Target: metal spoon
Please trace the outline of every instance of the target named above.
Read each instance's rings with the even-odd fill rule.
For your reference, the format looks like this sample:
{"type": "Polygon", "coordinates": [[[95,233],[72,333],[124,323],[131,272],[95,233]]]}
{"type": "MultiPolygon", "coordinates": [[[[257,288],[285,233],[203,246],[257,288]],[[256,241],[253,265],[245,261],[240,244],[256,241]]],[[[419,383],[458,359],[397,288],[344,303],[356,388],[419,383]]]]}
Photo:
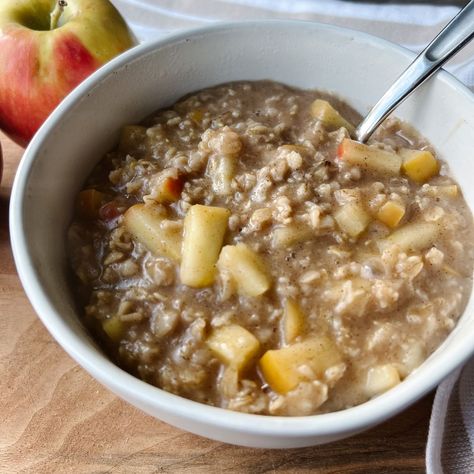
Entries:
{"type": "Polygon", "coordinates": [[[471,0],[446,26],[416,58],[388,90],[371,110],[355,130],[356,139],[363,143],[367,141],[384,119],[419,86],[432,76],[442,65],[459,51],[474,38],[474,0],[471,0]]]}

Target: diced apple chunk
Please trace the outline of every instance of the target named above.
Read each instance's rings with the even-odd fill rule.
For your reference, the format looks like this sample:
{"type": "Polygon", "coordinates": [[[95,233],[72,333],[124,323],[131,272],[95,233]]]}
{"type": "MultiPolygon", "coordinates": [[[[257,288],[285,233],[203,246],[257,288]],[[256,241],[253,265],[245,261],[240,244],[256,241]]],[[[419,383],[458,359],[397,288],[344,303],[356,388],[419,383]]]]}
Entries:
{"type": "Polygon", "coordinates": [[[308,381],[308,372],[311,372],[310,377],[314,374],[314,379],[321,378],[326,369],[342,362],[341,356],[335,344],[329,337],[323,336],[308,339],[277,350],[268,350],[262,357],[259,363],[262,375],[273,391],[284,394],[296,388],[300,382],[308,381]]]}
{"type": "Polygon", "coordinates": [[[128,209],[124,216],[124,224],[127,231],[131,233],[133,237],[147,247],[153,254],[165,256],[177,262],[181,259],[182,228],[178,225],[164,218],[160,210],[154,205],[136,204],[128,209]]]}
{"type": "Polygon", "coordinates": [[[99,211],[104,201],[105,197],[104,193],[98,191],[94,189],[87,189],[80,192],[77,199],[76,204],[76,209],[80,216],[86,219],[94,219],[99,217],[99,211]]]}
{"type": "Polygon", "coordinates": [[[440,232],[440,226],[432,222],[427,222],[421,221],[406,225],[395,231],[385,239],[380,242],[382,248],[388,245],[398,245],[402,251],[421,251],[433,245],[440,232]]]}
{"type": "Polygon", "coordinates": [[[402,149],[398,152],[403,159],[403,163],[402,167],[405,174],[414,181],[419,183],[423,183],[427,181],[437,174],[438,174],[440,167],[439,163],[430,151],[424,150],[418,150],[402,149]]]}
{"type": "Polygon", "coordinates": [[[365,145],[350,139],[345,138],[339,146],[338,151],[338,158],[343,160],[349,164],[358,166],[370,172],[396,176],[399,175],[402,164],[402,158],[396,154],[371,146],[365,145]]]}
{"type": "Polygon", "coordinates": [[[226,365],[240,371],[245,369],[245,368],[257,354],[260,348],[260,342],[253,334],[241,326],[232,323],[232,325],[220,327],[213,330],[207,341],[207,345],[216,356],[226,365]]]}
{"type": "Polygon", "coordinates": [[[365,388],[367,395],[371,397],[379,395],[400,383],[400,376],[398,370],[391,364],[386,364],[373,367],[368,371],[365,388]]]}
{"type": "Polygon", "coordinates": [[[388,226],[392,228],[397,227],[403,217],[405,213],[405,207],[399,203],[395,201],[387,201],[379,210],[377,214],[377,218],[382,222],[388,226]]]}
{"type": "Polygon", "coordinates": [[[454,198],[458,196],[459,194],[458,186],[456,185],[443,185],[438,187],[439,189],[439,193],[443,196],[454,198]]]}
{"type": "Polygon", "coordinates": [[[309,227],[305,224],[301,223],[298,223],[287,226],[276,227],[272,233],[272,247],[277,249],[290,247],[300,242],[311,239],[314,235],[314,231],[309,227]]]}
{"type": "Polygon", "coordinates": [[[311,104],[311,113],[312,117],[322,121],[325,126],[335,129],[342,127],[346,128],[350,132],[348,133],[353,133],[354,129],[353,125],[340,115],[340,113],[328,102],[324,100],[318,99],[311,104]]]}
{"type": "Polygon", "coordinates": [[[100,207],[98,211],[98,218],[105,222],[110,222],[118,218],[123,212],[126,209],[120,205],[118,201],[113,200],[108,202],[107,202],[100,207]]]}
{"type": "Polygon", "coordinates": [[[362,206],[362,205],[354,201],[353,202],[349,202],[341,207],[334,213],[334,217],[341,230],[350,236],[354,238],[358,237],[367,227],[371,220],[369,215],[362,206]]]}
{"type": "Polygon", "coordinates": [[[214,155],[209,160],[207,169],[207,173],[211,180],[212,188],[215,193],[219,195],[229,195],[232,191],[231,185],[235,172],[235,155],[214,155]]]}
{"type": "Polygon", "coordinates": [[[106,319],[102,321],[102,327],[107,336],[114,342],[118,342],[121,338],[123,334],[124,330],[124,325],[121,320],[117,317],[111,317],[113,318],[106,319]]]}
{"type": "Polygon", "coordinates": [[[159,182],[153,195],[154,200],[159,203],[167,203],[176,202],[180,198],[184,185],[184,181],[181,177],[177,177],[167,176],[159,182]]]}
{"type": "Polygon", "coordinates": [[[217,263],[219,270],[229,272],[237,287],[239,293],[248,296],[259,296],[266,292],[270,287],[271,281],[264,264],[259,256],[245,244],[240,243],[235,246],[230,245],[223,247],[217,263]]]}
{"type": "Polygon", "coordinates": [[[422,192],[428,196],[438,198],[436,197],[440,197],[455,198],[459,196],[459,190],[458,186],[454,184],[452,185],[430,185],[426,184],[421,188],[422,192]]]}
{"type": "Polygon", "coordinates": [[[221,250],[225,233],[227,228],[230,211],[224,208],[199,205],[194,205],[189,209],[184,220],[184,234],[182,250],[182,260],[180,270],[180,277],[183,284],[193,287],[202,287],[210,285],[214,282],[216,269],[215,266],[221,250]]]}
{"type": "Polygon", "coordinates": [[[290,298],[286,300],[284,313],[282,320],[282,330],[285,343],[288,344],[292,343],[299,336],[303,333],[305,322],[305,316],[300,306],[297,302],[290,298]]]}

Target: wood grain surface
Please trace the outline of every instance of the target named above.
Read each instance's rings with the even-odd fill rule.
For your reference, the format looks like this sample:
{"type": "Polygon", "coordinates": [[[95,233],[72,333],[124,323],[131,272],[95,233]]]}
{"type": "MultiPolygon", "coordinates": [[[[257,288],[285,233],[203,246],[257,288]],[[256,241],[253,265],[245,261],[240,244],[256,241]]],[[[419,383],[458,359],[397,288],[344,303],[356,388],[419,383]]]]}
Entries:
{"type": "Polygon", "coordinates": [[[148,416],[119,399],[96,382],[59,347],[37,318],[24,293],[16,273],[11,253],[8,230],[8,212],[9,196],[15,171],[23,151],[0,134],[5,163],[0,192],[0,473],[125,473],[141,474],[150,473],[220,473],[227,471],[238,473],[404,473],[424,473],[424,455],[432,398],[428,396],[400,415],[374,429],[346,440],[318,447],[288,450],[267,450],[243,448],[208,440],[182,431],[148,416]]]}

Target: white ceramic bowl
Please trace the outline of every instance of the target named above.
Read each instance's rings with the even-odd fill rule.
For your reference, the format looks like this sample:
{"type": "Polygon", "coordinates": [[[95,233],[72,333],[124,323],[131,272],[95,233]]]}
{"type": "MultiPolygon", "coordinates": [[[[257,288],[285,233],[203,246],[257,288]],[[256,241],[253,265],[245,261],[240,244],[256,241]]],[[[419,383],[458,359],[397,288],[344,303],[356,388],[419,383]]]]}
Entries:
{"type": "MultiPolygon", "coordinates": [[[[314,23],[286,21],[271,21],[221,25],[178,34],[153,43],[139,46],[106,65],[80,86],[60,105],[31,142],[20,165],[15,181],[11,203],[11,232],[15,261],[26,292],[40,318],[54,337],[72,357],[100,382],[121,397],[153,416],[179,427],[201,435],[231,443],[255,447],[285,448],[321,444],[349,436],[372,426],[401,411],[434,387],[474,352],[474,314],[472,301],[455,329],[441,347],[409,378],[386,394],[359,406],[335,413],[304,417],[283,418],[243,414],[204,405],[178,397],[140,381],[114,365],[100,350],[82,326],[66,277],[65,233],[71,218],[75,195],[98,160],[117,141],[118,131],[123,124],[135,123],[157,109],[173,103],[184,94],[227,81],[242,80],[271,79],[303,88],[316,88],[335,92],[364,114],[414,56],[400,47],[362,33],[314,23]]],[[[398,116],[415,125],[434,145],[450,166],[472,208],[474,204],[474,188],[470,181],[474,173],[474,99],[472,93],[444,71],[408,100],[397,112],[398,116]]]]}

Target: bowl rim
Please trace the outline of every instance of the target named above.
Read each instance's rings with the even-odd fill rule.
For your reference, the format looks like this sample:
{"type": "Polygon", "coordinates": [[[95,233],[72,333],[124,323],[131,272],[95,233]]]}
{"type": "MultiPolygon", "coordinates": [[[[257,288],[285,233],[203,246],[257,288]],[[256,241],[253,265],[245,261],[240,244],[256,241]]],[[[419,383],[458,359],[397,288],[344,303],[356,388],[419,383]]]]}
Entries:
{"type": "MultiPolygon", "coordinates": [[[[136,46],[110,61],[95,72],[68,95],[40,128],[25,151],[17,171],[12,190],[9,212],[11,242],[15,264],[25,292],[35,311],[52,336],[72,358],[97,380],[120,396],[167,413],[176,418],[185,418],[199,424],[211,426],[230,432],[242,432],[274,438],[318,437],[357,432],[384,421],[413,403],[433,388],[468,358],[474,351],[466,338],[447,357],[436,373],[432,372],[429,377],[410,377],[401,384],[378,397],[356,406],[335,412],[307,416],[289,417],[248,414],[203,404],[170,393],[144,382],[121,369],[110,361],[105,354],[96,353],[90,350],[87,343],[69,326],[54,307],[41,283],[30,253],[24,231],[23,212],[28,181],[36,157],[43,147],[42,143],[61,121],[62,115],[69,112],[89,92],[115,71],[135,60],[146,56],[163,47],[201,36],[222,31],[237,30],[239,34],[250,28],[262,27],[287,28],[302,28],[331,31],[341,37],[356,38],[372,45],[381,46],[410,60],[416,57],[414,53],[401,46],[367,33],[351,29],[312,21],[290,20],[257,20],[219,23],[170,34],[159,39],[136,46]]],[[[442,80],[474,104],[474,95],[468,88],[443,69],[436,74],[436,80],[442,80]]]]}

